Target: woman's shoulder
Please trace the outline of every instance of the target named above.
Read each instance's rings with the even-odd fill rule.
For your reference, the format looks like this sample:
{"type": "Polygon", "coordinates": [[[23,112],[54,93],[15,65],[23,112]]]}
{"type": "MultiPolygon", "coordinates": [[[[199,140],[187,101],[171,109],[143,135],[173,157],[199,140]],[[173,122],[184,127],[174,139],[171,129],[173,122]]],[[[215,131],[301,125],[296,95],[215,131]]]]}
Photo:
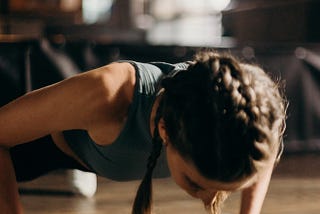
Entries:
{"type": "Polygon", "coordinates": [[[116,99],[113,101],[126,101],[130,103],[133,97],[136,80],[136,70],[134,66],[130,63],[124,62],[115,62],[101,68],[99,81],[100,79],[101,87],[106,91],[108,99],[116,99]]]}
{"type": "Polygon", "coordinates": [[[135,68],[131,63],[125,62],[116,62],[109,64],[83,73],[79,76],[83,75],[86,78],[92,79],[96,82],[100,80],[103,81],[100,83],[106,83],[102,86],[104,86],[108,89],[114,89],[114,87],[118,87],[124,84],[129,84],[134,85],[135,83],[135,68]]]}
{"type": "Polygon", "coordinates": [[[93,98],[93,100],[86,100],[92,107],[91,109],[90,122],[86,128],[90,136],[96,143],[101,145],[110,144],[119,134],[124,124],[127,117],[129,107],[133,100],[136,79],[134,66],[129,63],[123,62],[117,62],[86,72],[87,78],[85,79],[92,79],[92,93],[89,97],[93,98]]]}
{"type": "Polygon", "coordinates": [[[136,78],[135,69],[130,63],[123,62],[119,63],[112,63],[102,67],[86,72],[87,79],[91,79],[92,81],[90,84],[92,88],[93,97],[100,98],[95,102],[101,102],[102,110],[108,109],[109,113],[108,114],[109,116],[111,111],[113,115],[121,115],[120,111],[124,108],[123,112],[126,112],[126,109],[130,104],[133,98],[134,90],[136,82],[136,78]]]}
{"type": "Polygon", "coordinates": [[[135,68],[129,63],[112,63],[105,66],[100,67],[83,73],[74,77],[76,79],[75,82],[77,82],[78,88],[84,88],[87,94],[92,93],[92,96],[96,96],[97,101],[116,102],[123,99],[131,99],[135,84],[136,80],[135,72],[135,68]]]}

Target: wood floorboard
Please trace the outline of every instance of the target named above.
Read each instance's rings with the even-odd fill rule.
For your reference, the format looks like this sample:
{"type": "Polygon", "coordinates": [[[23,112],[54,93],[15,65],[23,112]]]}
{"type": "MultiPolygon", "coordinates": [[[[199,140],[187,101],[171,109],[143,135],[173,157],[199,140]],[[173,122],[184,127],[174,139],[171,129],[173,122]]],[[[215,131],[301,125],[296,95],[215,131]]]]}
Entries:
{"type": "MultiPolygon", "coordinates": [[[[58,183],[64,183],[57,177],[53,177],[58,175],[52,175],[43,177],[39,180],[24,185],[29,191],[22,192],[21,199],[25,209],[25,214],[123,214],[130,213],[131,206],[135,192],[139,182],[135,181],[129,182],[115,182],[102,178],[98,178],[98,190],[95,196],[89,199],[74,195],[66,194],[66,192],[60,191],[52,192],[49,194],[44,191],[33,192],[29,190],[36,189],[39,185],[42,189],[44,185],[50,186],[49,184],[53,182],[58,183]]],[[[262,214],[320,214],[320,154],[310,154],[308,155],[285,155],[275,171],[263,209],[262,214]]],[[[206,213],[201,203],[186,194],[176,186],[169,177],[168,179],[154,180],[154,189],[155,193],[154,198],[154,209],[156,214],[195,214],[206,213]]],[[[240,193],[233,193],[226,202],[223,211],[224,214],[234,214],[238,213],[240,200],[240,193]]]]}

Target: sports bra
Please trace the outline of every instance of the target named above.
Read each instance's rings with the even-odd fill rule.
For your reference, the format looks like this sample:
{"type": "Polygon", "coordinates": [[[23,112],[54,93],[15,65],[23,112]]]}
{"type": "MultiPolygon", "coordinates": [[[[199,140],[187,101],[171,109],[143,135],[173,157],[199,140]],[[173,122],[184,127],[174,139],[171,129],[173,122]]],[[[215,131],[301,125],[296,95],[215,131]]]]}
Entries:
{"type": "MultiPolygon", "coordinates": [[[[143,178],[146,171],[147,161],[152,149],[152,138],[149,125],[151,111],[158,92],[160,88],[160,83],[163,78],[168,75],[173,75],[179,71],[187,69],[188,63],[182,63],[172,64],[161,62],[143,63],[132,61],[119,61],[122,62],[129,62],[135,67],[136,73],[136,83],[132,102],[129,106],[127,120],[122,131],[115,141],[111,145],[102,146],[95,143],[90,137],[86,130],[67,130],[63,131],[64,136],[69,146],[74,152],[91,170],[99,175],[113,180],[124,181],[139,179],[143,178]]],[[[159,157],[153,176],[157,178],[161,178],[170,176],[164,150],[159,157]]]]}

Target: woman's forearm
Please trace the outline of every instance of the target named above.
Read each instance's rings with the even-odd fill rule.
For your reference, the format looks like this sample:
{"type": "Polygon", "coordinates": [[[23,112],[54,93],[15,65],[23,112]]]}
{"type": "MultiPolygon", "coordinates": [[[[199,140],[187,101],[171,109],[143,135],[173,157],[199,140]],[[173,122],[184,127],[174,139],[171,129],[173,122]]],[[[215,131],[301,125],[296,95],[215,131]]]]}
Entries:
{"type": "Polygon", "coordinates": [[[273,169],[273,167],[269,167],[263,174],[259,176],[259,178],[256,183],[255,183],[251,186],[250,187],[243,190],[242,192],[241,209],[240,214],[259,214],[261,211],[264,200],[268,189],[273,169]]]}
{"type": "Polygon", "coordinates": [[[11,159],[10,154],[8,150],[0,147],[0,207],[1,213],[10,214],[22,214],[22,207],[19,199],[18,186],[15,177],[15,175],[11,159]]]}

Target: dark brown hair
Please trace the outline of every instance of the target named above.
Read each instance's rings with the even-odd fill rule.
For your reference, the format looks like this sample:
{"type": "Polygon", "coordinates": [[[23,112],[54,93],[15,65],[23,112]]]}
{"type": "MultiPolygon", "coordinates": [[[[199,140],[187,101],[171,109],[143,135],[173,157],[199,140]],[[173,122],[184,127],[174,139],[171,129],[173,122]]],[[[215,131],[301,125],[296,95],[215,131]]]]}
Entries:
{"type": "Polygon", "coordinates": [[[149,157],[147,165],[147,170],[145,175],[139,187],[135,198],[133,207],[132,212],[132,214],[151,214],[152,196],[152,174],[156,164],[158,158],[161,152],[162,146],[162,140],[159,135],[158,128],[158,123],[161,117],[161,107],[160,104],[157,110],[154,122],[155,123],[155,127],[153,135],[153,144],[152,151],[149,157]]]}
{"type": "MultiPolygon", "coordinates": [[[[282,136],[285,125],[285,101],[279,91],[279,87],[260,67],[242,63],[228,54],[221,54],[211,51],[205,51],[197,54],[193,62],[188,69],[162,81],[162,86],[164,90],[157,112],[158,118],[163,118],[170,142],[183,158],[192,161],[203,176],[215,180],[225,182],[234,181],[248,177],[259,170],[260,164],[271,157],[278,151],[282,141],[282,136]]],[[[158,155],[162,147],[155,144],[161,144],[156,128],[154,138],[154,150],[150,158],[146,175],[139,188],[134,205],[133,214],[144,214],[151,213],[151,174],[158,155]]],[[[155,121],[157,127],[158,120],[155,121]]]]}

